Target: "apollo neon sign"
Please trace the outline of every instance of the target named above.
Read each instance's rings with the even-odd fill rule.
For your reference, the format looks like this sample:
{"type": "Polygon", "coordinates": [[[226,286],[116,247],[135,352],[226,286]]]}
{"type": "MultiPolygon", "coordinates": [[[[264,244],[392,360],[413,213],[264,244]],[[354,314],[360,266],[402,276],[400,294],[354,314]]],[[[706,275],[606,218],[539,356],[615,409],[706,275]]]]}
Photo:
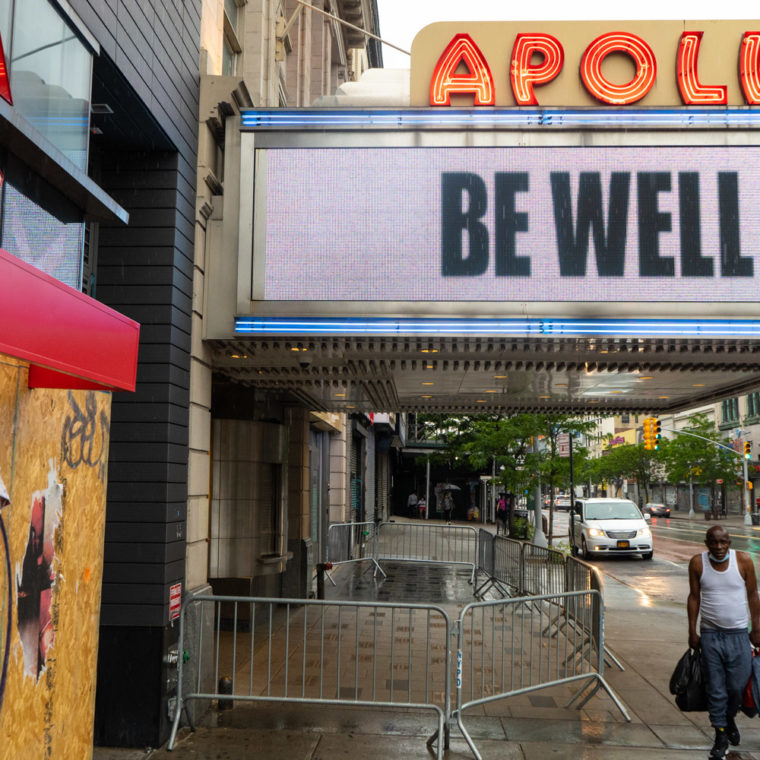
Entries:
{"type": "MultiPolygon", "coordinates": [[[[592,98],[604,104],[623,106],[641,101],[655,87],[658,71],[658,61],[652,46],[640,35],[627,31],[613,31],[596,36],[585,48],[578,61],[581,84],[592,98]],[[633,65],[634,75],[628,82],[616,82],[606,75],[602,64],[612,55],[627,57],[633,65]]],[[[450,106],[452,95],[471,95],[474,106],[492,106],[496,104],[496,80],[487,59],[470,34],[458,33],[453,36],[436,63],[430,80],[429,103],[433,106],[450,106]]],[[[515,36],[507,71],[498,75],[507,77],[515,103],[519,106],[540,106],[540,88],[555,80],[566,66],[564,47],[558,37],[544,32],[519,33],[515,36]]],[[[728,89],[725,83],[703,81],[699,75],[700,48],[704,32],[700,30],[682,32],[673,52],[678,91],[683,105],[718,106],[728,104],[728,89]]],[[[746,105],[760,105],[760,31],[745,31],[739,43],[738,78],[746,105]]]]}

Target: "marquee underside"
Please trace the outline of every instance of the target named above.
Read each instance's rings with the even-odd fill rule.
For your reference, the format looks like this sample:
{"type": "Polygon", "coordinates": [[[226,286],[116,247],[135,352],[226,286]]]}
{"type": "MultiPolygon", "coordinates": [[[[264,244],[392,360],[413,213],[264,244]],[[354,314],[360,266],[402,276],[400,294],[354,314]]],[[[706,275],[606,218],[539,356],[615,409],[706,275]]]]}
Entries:
{"type": "Polygon", "coordinates": [[[661,413],[677,411],[760,388],[760,340],[652,338],[405,338],[401,337],[279,338],[256,338],[210,341],[218,374],[247,387],[277,391],[316,410],[348,412],[541,412],[552,411],[594,415],[624,412],[661,413]]]}

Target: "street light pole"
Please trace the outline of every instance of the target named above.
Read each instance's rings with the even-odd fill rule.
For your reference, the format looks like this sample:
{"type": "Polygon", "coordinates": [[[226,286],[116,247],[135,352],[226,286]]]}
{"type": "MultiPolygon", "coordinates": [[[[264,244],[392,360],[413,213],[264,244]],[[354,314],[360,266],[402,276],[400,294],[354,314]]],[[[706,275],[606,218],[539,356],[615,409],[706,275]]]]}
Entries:
{"type": "Polygon", "coordinates": [[[744,525],[752,525],[751,512],[751,506],[749,489],[748,470],[748,463],[745,457],[743,461],[744,496],[745,508],[744,525]]]}
{"type": "MultiPolygon", "coordinates": [[[[548,547],[548,541],[543,531],[542,516],[542,500],[541,487],[540,472],[539,470],[535,496],[535,509],[534,513],[535,521],[535,526],[533,542],[536,545],[542,547],[548,547]]],[[[534,453],[538,454],[538,437],[534,435],[533,442],[533,449],[534,453]]]]}
{"type": "Polygon", "coordinates": [[[689,496],[690,506],[689,515],[689,519],[693,519],[695,516],[693,498],[693,477],[692,468],[690,465],[689,476],[689,496]]]}

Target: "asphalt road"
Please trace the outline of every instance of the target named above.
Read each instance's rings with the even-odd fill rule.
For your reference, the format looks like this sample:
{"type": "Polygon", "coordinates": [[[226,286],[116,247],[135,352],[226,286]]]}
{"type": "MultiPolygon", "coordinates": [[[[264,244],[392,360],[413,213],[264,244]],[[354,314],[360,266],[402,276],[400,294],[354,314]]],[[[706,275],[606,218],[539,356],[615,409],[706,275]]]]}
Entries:
{"type": "MultiPolygon", "coordinates": [[[[710,524],[703,521],[656,518],[651,522],[654,539],[654,557],[650,562],[635,558],[612,557],[595,560],[595,564],[605,576],[612,578],[637,591],[645,605],[668,604],[684,606],[688,592],[688,578],[687,569],[690,558],[704,548],[705,531],[710,524]]],[[[760,528],[737,526],[727,526],[732,539],[732,548],[750,553],[754,557],[756,565],[760,570],[760,528]]]]}

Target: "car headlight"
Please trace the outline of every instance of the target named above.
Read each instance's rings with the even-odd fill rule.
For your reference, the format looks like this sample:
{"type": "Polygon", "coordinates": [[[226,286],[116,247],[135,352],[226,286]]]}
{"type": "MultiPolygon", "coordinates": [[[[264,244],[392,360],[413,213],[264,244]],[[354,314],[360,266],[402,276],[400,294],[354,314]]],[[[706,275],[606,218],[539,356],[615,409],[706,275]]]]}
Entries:
{"type": "Polygon", "coordinates": [[[589,536],[594,537],[604,537],[605,534],[603,530],[598,528],[590,528],[589,531],[589,536]]]}
{"type": "Polygon", "coordinates": [[[644,528],[637,531],[637,538],[651,538],[651,532],[649,528],[644,528]]]}

